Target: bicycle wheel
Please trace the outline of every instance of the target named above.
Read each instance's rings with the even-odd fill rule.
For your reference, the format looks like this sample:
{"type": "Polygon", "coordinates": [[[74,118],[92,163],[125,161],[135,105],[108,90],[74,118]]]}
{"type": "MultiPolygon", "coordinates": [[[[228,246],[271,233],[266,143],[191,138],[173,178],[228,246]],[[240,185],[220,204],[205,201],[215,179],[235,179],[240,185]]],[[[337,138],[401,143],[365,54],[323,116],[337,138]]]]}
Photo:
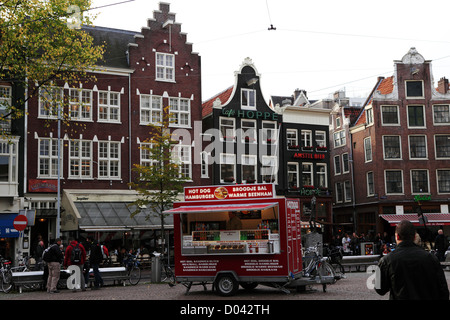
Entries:
{"type": "Polygon", "coordinates": [[[168,282],[171,287],[175,285],[175,275],[173,271],[170,266],[164,266],[166,278],[164,279],[168,281],[168,282]]]}
{"type": "Polygon", "coordinates": [[[139,282],[141,278],[141,272],[140,268],[136,266],[132,266],[132,267],[129,273],[129,281],[131,285],[137,285],[139,282]]]}
{"type": "Polygon", "coordinates": [[[2,277],[2,288],[3,292],[7,293],[11,290],[13,285],[12,278],[12,272],[10,271],[8,271],[4,273],[2,277]]]}
{"type": "Polygon", "coordinates": [[[323,262],[320,267],[320,271],[319,272],[320,276],[331,277],[333,278],[333,283],[335,283],[336,282],[335,271],[331,264],[330,264],[327,262],[323,262]]]}

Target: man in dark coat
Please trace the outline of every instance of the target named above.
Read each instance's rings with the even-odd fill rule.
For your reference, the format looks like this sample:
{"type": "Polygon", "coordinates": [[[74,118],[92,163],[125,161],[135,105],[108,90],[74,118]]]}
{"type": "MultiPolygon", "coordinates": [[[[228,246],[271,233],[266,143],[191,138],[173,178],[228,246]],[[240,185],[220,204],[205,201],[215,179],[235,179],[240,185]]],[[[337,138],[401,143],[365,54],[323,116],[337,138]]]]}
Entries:
{"type": "Polygon", "coordinates": [[[415,233],[415,228],[411,222],[405,220],[399,223],[396,228],[396,232],[395,236],[398,244],[396,250],[383,257],[379,263],[377,272],[380,272],[380,284],[375,286],[377,294],[383,295],[390,291],[390,300],[449,300],[449,292],[447,282],[443,271],[438,260],[435,255],[428,252],[414,243],[415,233]]]}
{"type": "Polygon", "coordinates": [[[92,267],[94,275],[94,285],[93,290],[99,289],[103,284],[103,280],[100,273],[99,269],[99,265],[101,264],[103,260],[103,256],[100,244],[95,240],[91,238],[87,238],[90,244],[90,252],[89,259],[90,267],[92,267]]]}
{"type": "Polygon", "coordinates": [[[442,229],[440,229],[439,231],[438,229],[438,234],[436,238],[435,239],[435,246],[436,254],[440,262],[445,260],[445,253],[448,247],[448,242],[444,234],[442,229]]]}

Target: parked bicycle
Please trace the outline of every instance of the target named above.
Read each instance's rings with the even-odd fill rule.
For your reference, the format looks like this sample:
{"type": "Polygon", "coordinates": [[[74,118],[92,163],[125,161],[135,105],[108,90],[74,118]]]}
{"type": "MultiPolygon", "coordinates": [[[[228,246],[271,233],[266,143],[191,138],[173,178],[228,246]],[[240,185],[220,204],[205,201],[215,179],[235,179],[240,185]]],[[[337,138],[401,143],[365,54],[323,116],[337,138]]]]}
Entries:
{"type": "Polygon", "coordinates": [[[336,274],[340,274],[342,278],[343,277],[344,277],[345,272],[344,268],[342,264],[343,256],[343,251],[342,247],[337,246],[339,247],[327,247],[327,254],[328,262],[332,265],[335,270],[336,274]]]}
{"type": "MultiPolygon", "coordinates": [[[[309,277],[317,281],[317,283],[321,283],[323,277],[332,278],[334,284],[340,277],[336,277],[336,273],[332,265],[327,261],[328,259],[322,256],[319,251],[320,243],[318,243],[315,246],[307,248],[304,253],[303,260],[304,265],[303,272],[303,277],[309,277]]],[[[325,293],[327,285],[323,283],[323,290],[325,293]]]]}
{"type": "Polygon", "coordinates": [[[141,278],[141,273],[140,262],[138,261],[136,256],[130,253],[129,253],[123,261],[123,264],[126,269],[128,273],[129,279],[129,283],[132,285],[137,285],[139,282],[141,278]]]}
{"type": "Polygon", "coordinates": [[[12,288],[13,287],[12,276],[11,265],[11,261],[4,259],[1,255],[0,258],[0,262],[1,266],[0,270],[1,274],[1,288],[4,293],[8,293],[12,288]]]}
{"type": "Polygon", "coordinates": [[[171,267],[168,264],[164,258],[164,255],[161,255],[160,258],[161,267],[165,277],[166,278],[162,279],[162,282],[168,282],[169,286],[172,287],[176,284],[175,278],[175,274],[171,267]]]}

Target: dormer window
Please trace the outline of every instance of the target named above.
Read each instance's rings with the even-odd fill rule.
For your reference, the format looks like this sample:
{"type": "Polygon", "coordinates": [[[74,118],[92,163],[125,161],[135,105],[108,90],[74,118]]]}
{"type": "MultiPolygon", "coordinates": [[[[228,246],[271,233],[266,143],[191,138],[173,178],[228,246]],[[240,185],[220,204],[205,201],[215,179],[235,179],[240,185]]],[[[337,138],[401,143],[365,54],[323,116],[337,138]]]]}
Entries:
{"type": "Polygon", "coordinates": [[[175,71],[174,73],[175,65],[175,59],[173,54],[161,53],[156,53],[156,80],[165,81],[175,81],[175,71]]]}
{"type": "Polygon", "coordinates": [[[256,91],[251,89],[241,89],[241,107],[244,109],[255,109],[256,107],[256,91]]]}
{"type": "Polygon", "coordinates": [[[423,90],[423,81],[417,81],[413,80],[415,81],[406,81],[406,85],[405,83],[406,89],[406,98],[422,98],[424,97],[423,90]]]}

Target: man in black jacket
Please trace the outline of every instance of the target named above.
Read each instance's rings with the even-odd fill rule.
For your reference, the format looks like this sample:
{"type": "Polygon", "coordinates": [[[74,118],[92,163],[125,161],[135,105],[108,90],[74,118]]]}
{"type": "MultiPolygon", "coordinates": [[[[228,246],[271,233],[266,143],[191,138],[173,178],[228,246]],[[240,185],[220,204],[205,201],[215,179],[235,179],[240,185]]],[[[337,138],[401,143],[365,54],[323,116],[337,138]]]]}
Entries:
{"type": "Polygon", "coordinates": [[[99,289],[103,284],[103,280],[100,273],[99,269],[99,265],[102,263],[103,259],[103,255],[101,251],[101,247],[97,241],[91,238],[87,239],[90,243],[90,252],[89,261],[90,267],[92,267],[94,274],[94,285],[93,290],[99,289]]]}
{"type": "Polygon", "coordinates": [[[59,290],[57,290],[57,285],[60,278],[60,274],[61,264],[63,260],[63,255],[60,248],[61,243],[61,239],[58,238],[49,248],[50,253],[49,255],[51,260],[47,261],[48,269],[49,275],[48,273],[47,288],[47,292],[52,293],[59,293],[59,290]]]}
{"type": "Polygon", "coordinates": [[[381,295],[385,294],[390,291],[390,300],[415,300],[420,299],[445,300],[449,300],[449,292],[447,282],[443,271],[435,255],[428,252],[414,243],[415,233],[415,228],[410,221],[402,221],[397,225],[395,236],[398,244],[396,250],[383,257],[379,262],[380,282],[379,286],[376,286],[376,292],[381,295]]]}

